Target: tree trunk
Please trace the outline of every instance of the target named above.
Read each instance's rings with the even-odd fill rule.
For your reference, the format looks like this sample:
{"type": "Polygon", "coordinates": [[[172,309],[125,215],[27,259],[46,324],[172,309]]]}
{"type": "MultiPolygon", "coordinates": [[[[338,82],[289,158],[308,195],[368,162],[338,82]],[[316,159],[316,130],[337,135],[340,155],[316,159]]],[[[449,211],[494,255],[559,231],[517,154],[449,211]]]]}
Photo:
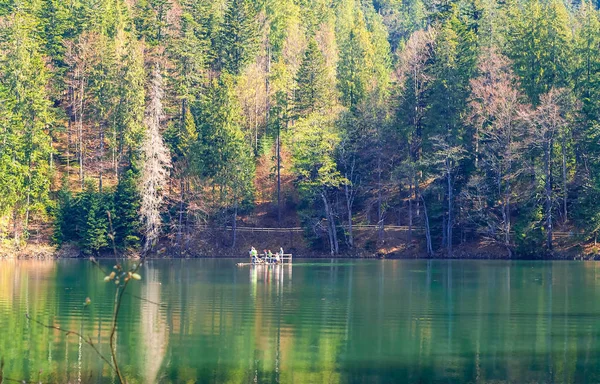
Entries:
{"type": "MultiPolygon", "coordinates": [[[[117,132],[116,128],[114,129],[113,130],[113,136],[112,155],[112,165],[115,177],[118,183],[119,177],[118,170],[117,141],[117,132]]],[[[113,121],[113,127],[117,124],[113,121]]]]}
{"type": "Polygon", "coordinates": [[[180,179],[180,202],[178,222],[177,244],[179,255],[180,257],[182,253],[182,233],[183,213],[184,191],[184,183],[183,176],[181,176],[180,179]]]}
{"type": "Polygon", "coordinates": [[[18,223],[18,219],[17,206],[15,205],[13,209],[13,239],[15,243],[15,246],[19,247],[19,242],[18,223]]]}
{"type": "Polygon", "coordinates": [[[425,200],[422,194],[420,196],[423,206],[424,217],[426,236],[426,243],[428,257],[433,255],[432,242],[428,215],[425,200]]]}
{"type": "Polygon", "coordinates": [[[69,106],[67,110],[69,115],[68,118],[67,132],[66,158],[66,162],[67,180],[69,180],[70,174],[70,160],[71,136],[72,128],[75,110],[73,88],[72,84],[69,84],[68,91],[69,102],[69,106]]]}
{"type": "Polygon", "coordinates": [[[337,233],[335,221],[333,214],[332,208],[330,205],[329,210],[329,211],[331,226],[333,237],[335,254],[339,254],[339,242],[337,237],[337,233]]]}
{"type": "Polygon", "coordinates": [[[381,150],[378,150],[378,208],[378,240],[380,244],[383,242],[384,236],[383,209],[382,211],[382,198],[381,169],[381,150]]]}
{"type": "Polygon", "coordinates": [[[282,211],[281,206],[281,161],[280,148],[281,144],[280,139],[280,126],[278,123],[277,130],[277,141],[276,145],[277,167],[277,204],[278,224],[281,226],[282,211]]]}
{"type": "Polygon", "coordinates": [[[103,185],[103,172],[102,161],[104,153],[104,131],[101,123],[100,122],[99,127],[99,134],[100,146],[98,159],[99,171],[99,192],[102,193],[103,185]]]}
{"type": "Polygon", "coordinates": [[[328,200],[324,192],[322,192],[321,195],[324,204],[326,216],[328,223],[328,234],[330,245],[331,254],[332,256],[338,253],[339,247],[337,243],[337,235],[335,229],[335,224],[333,220],[333,216],[331,212],[331,208],[329,204],[328,200]]]}
{"type": "Polygon", "coordinates": [[[408,237],[408,241],[410,245],[412,243],[413,229],[413,209],[412,205],[413,199],[413,181],[411,176],[409,183],[409,195],[408,204],[409,222],[408,237]]]}
{"type": "Polygon", "coordinates": [[[563,137],[562,150],[562,173],[563,195],[563,223],[567,224],[566,223],[568,219],[567,203],[568,199],[567,181],[567,177],[566,154],[566,145],[565,140],[563,137]]]}
{"type": "Polygon", "coordinates": [[[504,201],[502,213],[503,217],[504,227],[504,243],[508,250],[510,248],[510,232],[511,228],[510,215],[510,190],[507,185],[504,201]]]}
{"type": "Polygon", "coordinates": [[[451,257],[453,251],[452,247],[453,243],[453,199],[452,180],[450,159],[447,157],[446,162],[447,177],[448,199],[448,207],[447,228],[446,226],[447,232],[446,238],[447,242],[447,252],[449,257],[451,257]]]}
{"type": "Polygon", "coordinates": [[[83,159],[84,155],[83,146],[83,113],[84,91],[84,80],[83,75],[80,80],[80,84],[79,107],[78,136],[79,164],[79,177],[82,191],[84,187],[84,163],[83,159]]]}
{"type": "Polygon", "coordinates": [[[232,248],[235,248],[237,240],[237,218],[238,208],[237,197],[234,206],[234,210],[232,228],[232,248]]]}
{"type": "Polygon", "coordinates": [[[553,238],[552,215],[552,183],[551,154],[553,143],[552,138],[547,138],[545,153],[545,198],[546,224],[547,236],[546,241],[547,249],[551,252],[553,247],[552,238],[553,238]]]}
{"type": "Polygon", "coordinates": [[[348,184],[347,182],[345,185],[345,192],[347,212],[348,226],[348,244],[350,248],[353,248],[353,229],[352,208],[353,202],[352,193],[348,184]]]}

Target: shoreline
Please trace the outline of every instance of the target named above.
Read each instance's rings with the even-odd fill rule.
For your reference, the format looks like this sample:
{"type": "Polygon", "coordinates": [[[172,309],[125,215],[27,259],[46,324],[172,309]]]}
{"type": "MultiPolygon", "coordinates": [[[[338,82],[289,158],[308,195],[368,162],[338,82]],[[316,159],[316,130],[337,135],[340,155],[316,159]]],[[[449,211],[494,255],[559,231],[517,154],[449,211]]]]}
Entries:
{"type": "MultiPolygon", "coordinates": [[[[333,256],[329,254],[313,252],[293,252],[294,258],[303,259],[353,259],[372,260],[377,259],[386,260],[512,260],[535,261],[569,261],[577,260],[589,261],[600,260],[600,255],[557,251],[552,255],[540,255],[539,257],[525,256],[510,257],[505,253],[491,252],[491,250],[482,249],[475,252],[470,252],[458,250],[450,257],[440,252],[430,256],[424,253],[417,252],[383,253],[369,253],[365,252],[355,253],[343,253],[333,256]]],[[[4,247],[0,249],[0,260],[48,260],[71,259],[85,260],[91,257],[108,260],[122,258],[135,260],[140,257],[138,252],[125,253],[115,256],[113,252],[105,252],[95,255],[85,255],[78,251],[75,247],[57,248],[47,245],[29,245],[23,249],[17,250],[4,247]]],[[[167,260],[188,259],[243,259],[247,257],[243,254],[237,255],[229,253],[221,253],[210,255],[206,253],[187,253],[179,256],[177,248],[164,247],[146,256],[147,259],[158,260],[163,259],[167,260]]]]}

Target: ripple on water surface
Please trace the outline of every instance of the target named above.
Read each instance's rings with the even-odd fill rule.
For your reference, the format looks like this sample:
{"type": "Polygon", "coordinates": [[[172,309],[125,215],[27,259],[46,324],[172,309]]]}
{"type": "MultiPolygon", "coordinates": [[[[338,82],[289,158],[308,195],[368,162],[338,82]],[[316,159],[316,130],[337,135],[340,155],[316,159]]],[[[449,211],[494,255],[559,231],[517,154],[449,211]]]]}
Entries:
{"type": "MultiPolygon", "coordinates": [[[[142,281],[131,284],[124,298],[116,335],[118,355],[132,382],[311,382],[502,382],[527,383],[562,382],[567,383],[600,382],[600,324],[599,268],[593,263],[445,261],[314,261],[279,267],[237,267],[234,260],[153,260],[141,269],[142,281]]],[[[0,261],[0,353],[6,361],[5,376],[45,382],[112,382],[111,372],[79,338],[26,321],[26,312],[43,323],[77,331],[92,339],[100,351],[107,354],[116,286],[102,282],[103,275],[86,261],[69,260],[53,262],[0,261]],[[83,307],[86,296],[93,304],[83,307]]]]}

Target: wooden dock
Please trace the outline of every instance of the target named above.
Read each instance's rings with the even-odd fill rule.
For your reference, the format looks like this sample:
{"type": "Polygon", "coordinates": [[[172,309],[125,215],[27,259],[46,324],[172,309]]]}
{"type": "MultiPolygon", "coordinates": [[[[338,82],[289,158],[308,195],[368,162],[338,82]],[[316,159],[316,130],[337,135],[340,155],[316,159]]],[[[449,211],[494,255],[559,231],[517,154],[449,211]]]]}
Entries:
{"type": "Polygon", "coordinates": [[[275,262],[273,257],[273,261],[267,261],[266,258],[262,257],[257,257],[256,261],[253,262],[251,257],[250,262],[246,263],[239,263],[235,264],[238,266],[261,265],[276,265],[291,264],[292,262],[292,254],[283,254],[283,255],[279,257],[279,262],[275,262]]]}

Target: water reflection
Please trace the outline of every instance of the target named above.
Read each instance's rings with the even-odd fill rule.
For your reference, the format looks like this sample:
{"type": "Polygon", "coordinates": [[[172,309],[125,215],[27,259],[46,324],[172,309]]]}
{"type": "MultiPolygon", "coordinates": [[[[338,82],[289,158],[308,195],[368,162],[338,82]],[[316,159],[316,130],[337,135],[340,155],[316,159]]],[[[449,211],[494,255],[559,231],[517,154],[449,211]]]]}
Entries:
{"type": "Polygon", "coordinates": [[[159,304],[162,303],[161,290],[161,285],[158,268],[152,267],[144,266],[142,270],[146,282],[142,287],[142,292],[141,296],[146,300],[139,300],[140,311],[141,355],[140,362],[141,370],[144,382],[149,383],[157,382],[160,369],[164,359],[169,341],[169,330],[166,324],[166,315],[159,304]]]}
{"type": "MultiPolygon", "coordinates": [[[[236,267],[233,260],[152,261],[143,268],[143,281],[132,286],[124,302],[117,332],[118,358],[130,382],[216,382],[220,383],[263,382],[299,383],[316,382],[466,382],[487,383],[518,382],[541,383],[553,382],[576,383],[600,381],[599,353],[600,277],[597,263],[519,263],[475,261],[328,261],[276,266],[236,267]]],[[[0,266],[0,353],[6,359],[6,377],[47,382],[113,383],[113,373],[80,338],[26,322],[26,312],[43,322],[89,335],[103,353],[108,354],[114,286],[100,282],[102,276],[89,263],[76,261],[45,262],[1,261],[0,266]],[[81,306],[87,295],[93,299],[90,307],[81,306]]]]}

